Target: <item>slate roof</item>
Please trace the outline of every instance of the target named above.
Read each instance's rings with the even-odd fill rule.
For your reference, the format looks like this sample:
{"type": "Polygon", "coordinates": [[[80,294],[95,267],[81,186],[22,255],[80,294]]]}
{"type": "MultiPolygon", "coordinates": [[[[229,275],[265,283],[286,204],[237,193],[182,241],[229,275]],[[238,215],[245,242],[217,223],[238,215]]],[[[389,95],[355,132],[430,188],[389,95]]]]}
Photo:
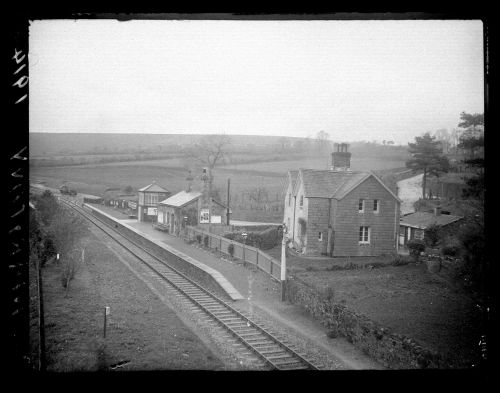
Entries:
{"type": "Polygon", "coordinates": [[[153,183],[138,190],[138,191],[142,192],[146,191],[149,192],[153,192],[164,193],[168,192],[167,190],[158,185],[154,182],[153,183]]]}
{"type": "MultiPolygon", "coordinates": [[[[376,176],[369,172],[347,171],[319,170],[311,169],[299,169],[299,175],[302,179],[304,186],[304,197],[311,197],[330,198],[341,199],[345,196],[363,181],[372,176],[381,183],[395,199],[399,200],[399,198],[384,185],[376,176]]],[[[296,192],[294,184],[294,194],[296,192]]]]}
{"type": "Polygon", "coordinates": [[[176,207],[182,207],[198,199],[202,194],[201,192],[191,191],[192,192],[187,192],[183,190],[176,194],[160,202],[158,204],[171,206],[176,207]]]}
{"type": "Polygon", "coordinates": [[[442,214],[437,216],[433,213],[427,212],[415,212],[400,218],[400,225],[414,227],[414,228],[425,229],[430,226],[434,224],[441,226],[445,226],[457,221],[464,217],[452,215],[442,214]]]}

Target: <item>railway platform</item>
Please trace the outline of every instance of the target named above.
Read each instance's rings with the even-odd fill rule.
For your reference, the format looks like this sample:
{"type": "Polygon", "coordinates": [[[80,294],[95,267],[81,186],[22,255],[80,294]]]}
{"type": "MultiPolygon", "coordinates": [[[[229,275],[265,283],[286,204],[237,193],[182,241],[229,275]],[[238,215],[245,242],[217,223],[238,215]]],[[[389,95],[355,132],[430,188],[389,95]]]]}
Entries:
{"type": "Polygon", "coordinates": [[[287,331],[292,331],[296,334],[303,336],[305,340],[311,340],[323,350],[327,351],[338,360],[339,369],[383,369],[384,367],[374,361],[343,338],[332,339],[327,336],[327,330],[320,323],[316,321],[303,309],[290,303],[281,301],[280,290],[280,284],[273,280],[269,276],[255,268],[245,267],[240,263],[231,261],[224,257],[220,257],[200,247],[188,244],[182,239],[154,229],[151,223],[141,222],[124,218],[124,222],[138,230],[197,260],[209,267],[218,271],[245,299],[237,301],[237,307],[242,310],[285,326],[287,331]]]}

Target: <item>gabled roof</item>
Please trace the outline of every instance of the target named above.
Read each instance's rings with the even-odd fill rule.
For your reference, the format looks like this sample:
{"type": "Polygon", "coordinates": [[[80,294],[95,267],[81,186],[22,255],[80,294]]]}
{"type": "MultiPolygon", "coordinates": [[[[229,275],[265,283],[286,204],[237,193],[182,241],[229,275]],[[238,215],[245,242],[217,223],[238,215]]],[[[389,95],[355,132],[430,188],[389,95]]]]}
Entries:
{"type": "MultiPolygon", "coordinates": [[[[396,195],[372,173],[368,172],[346,171],[323,170],[307,169],[299,169],[297,179],[293,187],[293,195],[297,194],[298,183],[302,182],[304,186],[304,197],[312,197],[327,198],[342,199],[364,181],[373,176],[396,200],[401,201],[396,195]],[[301,181],[297,181],[300,177],[301,181]]],[[[290,171],[289,178],[291,178],[290,171]]]]}
{"type": "Polygon", "coordinates": [[[192,191],[188,192],[183,190],[176,194],[158,203],[161,205],[166,205],[176,207],[182,207],[193,202],[199,198],[203,194],[200,192],[192,191]]]}
{"type": "Polygon", "coordinates": [[[442,214],[436,216],[434,213],[426,212],[415,212],[400,218],[400,225],[412,227],[421,229],[425,229],[434,224],[441,226],[445,226],[457,221],[464,217],[452,215],[442,214]]]}
{"type": "Polygon", "coordinates": [[[153,183],[138,190],[140,192],[145,192],[143,191],[152,192],[164,193],[168,192],[167,190],[158,185],[154,182],[153,183]]]}

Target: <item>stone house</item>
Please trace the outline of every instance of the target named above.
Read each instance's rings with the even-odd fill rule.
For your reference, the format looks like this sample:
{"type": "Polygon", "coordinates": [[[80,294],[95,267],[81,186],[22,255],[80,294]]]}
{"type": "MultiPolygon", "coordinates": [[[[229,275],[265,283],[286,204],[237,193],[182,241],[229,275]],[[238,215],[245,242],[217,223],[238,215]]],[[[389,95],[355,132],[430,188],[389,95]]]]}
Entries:
{"type": "Polygon", "coordinates": [[[377,176],[370,172],[350,171],[350,155],[345,144],[340,144],[332,155],[331,170],[301,169],[289,172],[285,199],[284,222],[287,227],[288,237],[292,242],[293,246],[307,256],[315,256],[326,255],[334,257],[351,256],[374,256],[397,253],[400,207],[400,200],[377,176]]]}

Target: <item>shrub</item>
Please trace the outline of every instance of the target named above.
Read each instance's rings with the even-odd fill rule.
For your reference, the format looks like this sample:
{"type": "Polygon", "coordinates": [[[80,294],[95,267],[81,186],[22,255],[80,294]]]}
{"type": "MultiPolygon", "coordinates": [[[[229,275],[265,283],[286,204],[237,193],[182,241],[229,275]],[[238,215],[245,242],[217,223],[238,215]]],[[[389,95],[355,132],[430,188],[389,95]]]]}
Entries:
{"type": "Polygon", "coordinates": [[[335,298],[335,291],[333,287],[328,286],[325,290],[323,294],[326,301],[330,303],[333,303],[335,298]]]}
{"type": "Polygon", "coordinates": [[[233,256],[234,258],[234,253],[235,249],[234,248],[234,244],[230,243],[232,244],[229,244],[228,248],[228,252],[232,259],[233,256]]]}
{"type": "Polygon", "coordinates": [[[205,235],[203,239],[204,245],[206,247],[210,246],[209,245],[209,236],[207,235],[205,235]]]}
{"type": "Polygon", "coordinates": [[[409,262],[409,260],[400,255],[399,255],[395,257],[390,264],[393,266],[403,266],[408,264],[409,262]]]}
{"type": "Polygon", "coordinates": [[[416,260],[414,261],[418,261],[420,255],[425,249],[425,245],[424,241],[418,239],[414,239],[409,241],[408,240],[407,246],[409,250],[410,255],[416,260]]]}
{"type": "Polygon", "coordinates": [[[454,257],[458,255],[460,251],[460,249],[458,246],[452,245],[447,245],[443,247],[442,246],[441,253],[443,254],[441,255],[454,257]]]}
{"type": "Polygon", "coordinates": [[[202,236],[199,234],[197,234],[196,237],[196,239],[200,245],[202,242],[202,236]]]}
{"type": "Polygon", "coordinates": [[[266,250],[274,247],[278,244],[280,239],[279,235],[279,231],[277,227],[273,227],[256,233],[256,234],[259,240],[259,248],[266,250]]]}
{"type": "Polygon", "coordinates": [[[306,271],[315,271],[316,269],[312,266],[307,266],[306,269],[306,271]]]}
{"type": "Polygon", "coordinates": [[[425,229],[425,231],[424,240],[427,246],[433,247],[436,246],[441,239],[441,228],[437,225],[434,224],[425,229]]]}

